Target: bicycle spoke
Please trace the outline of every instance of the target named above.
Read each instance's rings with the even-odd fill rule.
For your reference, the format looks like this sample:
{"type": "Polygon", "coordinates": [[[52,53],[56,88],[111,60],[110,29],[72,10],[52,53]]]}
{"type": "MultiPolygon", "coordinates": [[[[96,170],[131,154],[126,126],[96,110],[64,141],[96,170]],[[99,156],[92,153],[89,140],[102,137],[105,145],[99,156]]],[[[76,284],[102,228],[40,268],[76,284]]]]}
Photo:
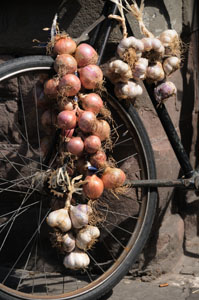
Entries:
{"type": "MultiPolygon", "coordinates": [[[[39,203],[41,201],[37,201],[35,202],[30,204],[22,207],[21,209],[27,208],[31,208],[30,207],[35,205],[39,203]]],[[[0,215],[0,218],[6,217],[7,216],[17,211],[18,210],[12,210],[14,211],[10,211],[9,213],[6,213],[2,215],[0,215]]],[[[0,227],[2,226],[1,224],[0,227]]]]}

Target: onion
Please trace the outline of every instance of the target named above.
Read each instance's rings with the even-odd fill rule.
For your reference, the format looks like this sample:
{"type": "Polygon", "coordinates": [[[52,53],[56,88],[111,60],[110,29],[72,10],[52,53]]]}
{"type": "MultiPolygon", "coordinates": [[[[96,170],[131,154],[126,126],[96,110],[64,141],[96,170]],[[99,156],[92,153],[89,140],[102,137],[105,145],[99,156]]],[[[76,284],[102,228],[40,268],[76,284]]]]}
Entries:
{"type": "Polygon", "coordinates": [[[81,82],[84,88],[89,89],[93,89],[97,88],[102,84],[103,78],[103,74],[101,68],[96,65],[91,64],[79,69],[80,79],[81,82]]]}
{"type": "Polygon", "coordinates": [[[74,130],[75,129],[66,129],[68,130],[62,129],[61,135],[64,137],[69,138],[71,138],[73,136],[74,130]]]}
{"type": "Polygon", "coordinates": [[[77,46],[74,40],[71,38],[67,36],[62,36],[59,35],[55,36],[55,41],[53,50],[54,54],[71,54],[75,52],[77,46]]]}
{"type": "Polygon", "coordinates": [[[62,54],[57,56],[54,63],[54,67],[55,71],[61,75],[62,76],[66,74],[73,73],[77,70],[77,63],[74,57],[69,54],[62,54]]]}
{"type": "Polygon", "coordinates": [[[76,167],[77,171],[81,174],[86,175],[86,174],[88,170],[88,163],[85,159],[85,158],[82,157],[78,159],[76,163],[76,167]]]}
{"type": "Polygon", "coordinates": [[[95,124],[94,130],[91,132],[95,135],[99,137],[101,141],[103,141],[109,138],[110,136],[110,132],[111,130],[109,125],[107,121],[103,120],[97,120],[95,124]]]}
{"type": "Polygon", "coordinates": [[[105,152],[101,150],[98,150],[95,154],[91,155],[90,160],[91,165],[99,169],[104,167],[106,163],[106,159],[107,159],[105,152]]]}
{"type": "Polygon", "coordinates": [[[75,96],[79,91],[81,87],[81,83],[79,79],[76,75],[72,74],[65,74],[60,80],[59,84],[58,89],[63,96],[75,96]]]}
{"type": "Polygon", "coordinates": [[[90,93],[85,95],[80,96],[80,99],[82,103],[82,107],[87,111],[91,111],[97,115],[100,111],[103,106],[103,102],[101,98],[98,94],[94,93],[90,93]]]}
{"type": "Polygon", "coordinates": [[[94,129],[96,121],[96,117],[94,113],[89,111],[83,111],[85,112],[81,112],[81,113],[78,120],[78,124],[80,129],[84,132],[92,132],[93,128],[94,129]]]}
{"type": "Polygon", "coordinates": [[[57,117],[57,121],[59,129],[60,128],[67,129],[71,129],[75,128],[77,119],[76,116],[75,111],[69,111],[63,110],[65,111],[60,112],[57,117]]]}
{"type": "Polygon", "coordinates": [[[101,180],[102,180],[104,184],[104,188],[107,189],[113,189],[119,187],[123,185],[126,179],[126,175],[125,174],[121,169],[117,168],[115,168],[107,167],[102,175],[101,180]]]}
{"type": "Polygon", "coordinates": [[[54,78],[47,80],[44,85],[44,94],[48,96],[50,98],[56,98],[57,96],[57,90],[59,82],[58,79],[54,78]]]}
{"type": "Polygon", "coordinates": [[[96,64],[98,59],[98,55],[94,48],[88,44],[84,43],[81,43],[77,48],[75,54],[75,58],[79,67],[83,67],[90,64],[96,64]]]}
{"type": "Polygon", "coordinates": [[[96,152],[100,149],[101,145],[101,143],[100,138],[94,135],[92,135],[88,136],[84,141],[84,144],[86,152],[91,153],[91,154],[96,152]]]}
{"type": "Polygon", "coordinates": [[[88,181],[87,183],[83,185],[83,191],[86,196],[92,199],[96,199],[100,197],[103,192],[104,186],[104,185],[101,179],[95,175],[91,175],[93,176],[88,176],[84,179],[88,181]]]}
{"type": "Polygon", "coordinates": [[[74,109],[73,104],[72,102],[66,102],[64,101],[58,104],[60,112],[61,111],[65,110],[72,111],[74,109]]]}
{"type": "Polygon", "coordinates": [[[82,154],[84,147],[84,143],[80,137],[75,137],[71,138],[69,142],[67,144],[67,150],[71,153],[75,155],[80,156],[82,154]]]}

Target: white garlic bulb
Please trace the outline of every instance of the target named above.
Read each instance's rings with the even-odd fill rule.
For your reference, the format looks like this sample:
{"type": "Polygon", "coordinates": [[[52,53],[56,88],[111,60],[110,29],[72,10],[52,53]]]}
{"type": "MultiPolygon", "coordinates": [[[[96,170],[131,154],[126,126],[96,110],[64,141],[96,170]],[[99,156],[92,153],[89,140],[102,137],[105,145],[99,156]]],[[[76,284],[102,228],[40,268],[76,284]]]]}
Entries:
{"type": "Polygon", "coordinates": [[[166,58],[163,63],[163,68],[166,74],[169,75],[174,72],[178,69],[180,68],[180,59],[178,57],[174,56],[169,56],[171,57],[166,58]]]}
{"type": "Polygon", "coordinates": [[[119,82],[119,81],[124,82],[128,81],[131,77],[132,79],[132,74],[130,66],[126,63],[121,60],[118,59],[111,62],[110,63],[108,67],[107,76],[113,84],[114,83],[119,82]]]}
{"type": "Polygon", "coordinates": [[[159,38],[162,43],[164,47],[169,47],[173,42],[175,39],[179,39],[178,34],[175,30],[171,29],[169,29],[164,31],[163,31],[158,38],[159,38]]]}
{"type": "Polygon", "coordinates": [[[97,238],[100,236],[100,232],[98,228],[95,226],[87,225],[87,226],[83,228],[77,233],[76,242],[77,247],[83,250],[87,250],[91,248],[94,243],[95,243],[97,238]]]}
{"type": "Polygon", "coordinates": [[[146,37],[141,40],[143,43],[144,47],[144,51],[148,52],[152,50],[156,52],[161,56],[164,54],[165,50],[163,45],[161,41],[157,38],[146,37]]]}
{"type": "Polygon", "coordinates": [[[67,255],[65,257],[63,263],[66,268],[73,269],[73,270],[78,269],[85,268],[89,265],[90,261],[89,256],[84,252],[78,249],[75,249],[75,250],[71,252],[67,255]]]}
{"type": "Polygon", "coordinates": [[[127,49],[131,48],[135,49],[137,56],[141,56],[143,49],[144,51],[144,46],[141,40],[138,39],[132,36],[130,36],[130,37],[122,39],[119,44],[117,48],[117,52],[120,57],[122,58],[124,53],[127,49]]]}
{"type": "Polygon", "coordinates": [[[146,76],[146,72],[148,65],[148,60],[146,58],[142,58],[142,57],[138,59],[137,62],[135,62],[133,70],[133,78],[137,80],[142,79],[140,80],[144,80],[146,76]]]}
{"type": "Polygon", "coordinates": [[[162,65],[160,62],[155,62],[157,63],[154,63],[147,67],[146,74],[147,79],[149,79],[153,81],[160,81],[164,79],[165,75],[162,65]]]}
{"type": "Polygon", "coordinates": [[[86,225],[87,225],[89,221],[89,217],[92,213],[92,210],[90,206],[85,204],[80,204],[76,206],[72,206],[71,204],[69,212],[73,227],[76,228],[81,228],[86,225]]]}
{"type": "Polygon", "coordinates": [[[142,94],[143,90],[141,86],[138,84],[132,81],[128,81],[127,83],[116,83],[114,89],[115,94],[118,99],[133,99],[138,96],[142,94]]]}
{"type": "Polygon", "coordinates": [[[173,82],[167,81],[159,85],[154,89],[154,93],[155,97],[158,102],[163,102],[161,101],[165,100],[174,95],[176,95],[177,91],[176,87],[173,82]]]}
{"type": "Polygon", "coordinates": [[[75,246],[75,238],[71,232],[67,233],[62,237],[63,246],[63,250],[67,252],[70,252],[74,250],[75,246]]]}
{"type": "Polygon", "coordinates": [[[72,225],[71,222],[67,209],[62,208],[62,209],[57,210],[53,211],[48,215],[47,220],[48,225],[52,227],[56,227],[60,229],[61,231],[66,232],[70,230],[72,225]]]}

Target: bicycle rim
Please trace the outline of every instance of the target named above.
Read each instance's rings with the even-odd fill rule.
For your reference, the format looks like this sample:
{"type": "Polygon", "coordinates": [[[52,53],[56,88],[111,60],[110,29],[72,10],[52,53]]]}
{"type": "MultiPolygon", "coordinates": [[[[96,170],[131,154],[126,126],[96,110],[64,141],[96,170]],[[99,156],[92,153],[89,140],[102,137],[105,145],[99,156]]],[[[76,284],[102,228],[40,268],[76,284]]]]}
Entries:
{"type": "MultiPolygon", "coordinates": [[[[3,165],[0,177],[1,208],[0,223],[0,289],[2,298],[41,299],[90,299],[97,298],[116,285],[131,267],[144,245],[149,234],[155,212],[156,198],[156,192],[149,189],[129,188],[123,193],[117,195],[105,192],[101,198],[97,207],[103,217],[99,225],[100,233],[99,241],[87,252],[91,262],[87,269],[75,271],[66,269],[63,265],[63,255],[53,248],[50,239],[51,230],[46,223],[46,218],[52,208],[53,194],[48,195],[40,188],[39,181],[33,188],[33,180],[36,172],[41,172],[47,169],[56,169],[57,151],[54,152],[47,167],[43,162],[46,156],[41,153],[41,141],[45,134],[42,128],[40,120],[42,112],[38,104],[38,100],[44,81],[48,76],[52,76],[52,59],[48,57],[29,57],[24,59],[17,59],[4,65],[0,70],[0,88],[2,101],[8,108],[12,101],[11,113],[12,124],[2,124],[0,131],[1,138],[0,147],[0,159],[3,165]]],[[[115,98],[107,94],[107,106],[111,110],[114,123],[112,130],[113,150],[111,154],[119,167],[125,171],[128,180],[154,178],[155,172],[152,150],[146,133],[138,116],[132,107],[126,112],[115,98]]]]}

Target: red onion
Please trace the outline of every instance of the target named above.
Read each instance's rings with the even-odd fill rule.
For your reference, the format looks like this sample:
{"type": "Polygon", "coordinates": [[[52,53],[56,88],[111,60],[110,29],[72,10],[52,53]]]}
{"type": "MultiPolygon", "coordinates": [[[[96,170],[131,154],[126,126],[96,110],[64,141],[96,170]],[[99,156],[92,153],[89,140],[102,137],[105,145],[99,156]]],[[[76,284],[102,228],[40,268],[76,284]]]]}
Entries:
{"type": "Polygon", "coordinates": [[[105,152],[101,150],[98,150],[95,154],[91,155],[90,160],[91,165],[97,168],[99,168],[99,169],[104,167],[106,163],[106,159],[107,159],[105,152]]]}
{"type": "Polygon", "coordinates": [[[65,74],[60,80],[58,88],[60,92],[63,96],[75,96],[79,91],[81,87],[81,83],[79,79],[76,75],[72,74],[65,74]]]}
{"type": "Polygon", "coordinates": [[[88,44],[84,43],[81,43],[77,48],[75,54],[75,58],[79,67],[83,67],[90,64],[96,64],[98,59],[98,55],[94,48],[88,44]]]}
{"type": "Polygon", "coordinates": [[[121,169],[117,168],[115,168],[107,167],[102,175],[101,180],[102,180],[104,184],[104,188],[107,189],[113,189],[119,187],[123,185],[126,179],[126,175],[125,174],[121,169]]]}
{"type": "Polygon", "coordinates": [[[104,187],[103,183],[101,179],[95,175],[91,175],[93,176],[88,176],[84,179],[88,181],[87,183],[83,185],[83,191],[85,195],[91,199],[98,199],[101,195],[103,193],[104,187]]]}
{"type": "Polygon", "coordinates": [[[95,126],[92,132],[95,135],[99,137],[101,141],[103,141],[109,138],[110,136],[110,132],[111,130],[109,125],[107,121],[103,120],[97,120],[97,123],[96,121],[95,126]]]}
{"type": "Polygon", "coordinates": [[[80,156],[82,154],[84,147],[84,143],[80,137],[75,137],[71,138],[69,142],[67,144],[67,150],[71,153],[75,155],[80,156]]]}
{"type": "Polygon", "coordinates": [[[82,107],[87,111],[91,111],[97,115],[100,111],[103,106],[103,102],[101,98],[98,94],[94,93],[90,93],[85,95],[80,96],[80,99],[82,103],[82,107]]]}
{"type": "Polygon", "coordinates": [[[91,154],[96,152],[100,149],[101,145],[101,141],[100,141],[99,137],[98,137],[94,135],[91,135],[87,137],[84,141],[85,148],[86,152],[91,153],[91,154]]]}
{"type": "Polygon", "coordinates": [[[60,128],[67,129],[71,129],[75,128],[77,119],[76,117],[76,113],[73,111],[65,111],[67,110],[60,112],[57,117],[57,121],[59,129],[60,128]]]}
{"type": "Polygon", "coordinates": [[[81,174],[86,175],[87,171],[88,171],[87,166],[87,161],[86,163],[85,158],[82,158],[82,157],[78,159],[76,163],[76,167],[77,171],[81,174]]]}
{"type": "Polygon", "coordinates": [[[94,113],[89,111],[84,111],[83,113],[82,111],[79,117],[78,122],[79,128],[84,132],[88,132],[86,133],[92,132],[92,131],[94,128],[96,121],[96,117],[94,113]]]}
{"type": "Polygon", "coordinates": [[[59,35],[55,36],[55,41],[53,50],[54,54],[71,54],[75,52],[77,46],[74,40],[71,38],[67,36],[62,36],[59,35]]]}
{"type": "Polygon", "coordinates": [[[62,76],[70,73],[74,73],[77,69],[77,63],[75,59],[72,55],[68,54],[62,54],[57,56],[54,63],[54,67],[55,71],[61,75],[62,76]]]}
{"type": "Polygon", "coordinates": [[[57,90],[59,82],[58,79],[54,78],[47,80],[44,85],[44,94],[48,96],[50,98],[56,98],[57,96],[57,90]]]}
{"type": "Polygon", "coordinates": [[[58,107],[59,105],[59,110],[61,111],[65,110],[72,111],[74,109],[73,104],[72,102],[63,102],[59,103],[58,107]]]}
{"type": "Polygon", "coordinates": [[[67,129],[69,130],[62,129],[61,135],[64,137],[69,138],[71,138],[72,137],[74,132],[74,128],[72,129],[67,129]]]}
{"type": "Polygon", "coordinates": [[[80,79],[81,82],[84,88],[89,89],[93,89],[97,88],[102,84],[103,78],[103,74],[101,68],[96,65],[91,64],[79,69],[80,79]]]}

